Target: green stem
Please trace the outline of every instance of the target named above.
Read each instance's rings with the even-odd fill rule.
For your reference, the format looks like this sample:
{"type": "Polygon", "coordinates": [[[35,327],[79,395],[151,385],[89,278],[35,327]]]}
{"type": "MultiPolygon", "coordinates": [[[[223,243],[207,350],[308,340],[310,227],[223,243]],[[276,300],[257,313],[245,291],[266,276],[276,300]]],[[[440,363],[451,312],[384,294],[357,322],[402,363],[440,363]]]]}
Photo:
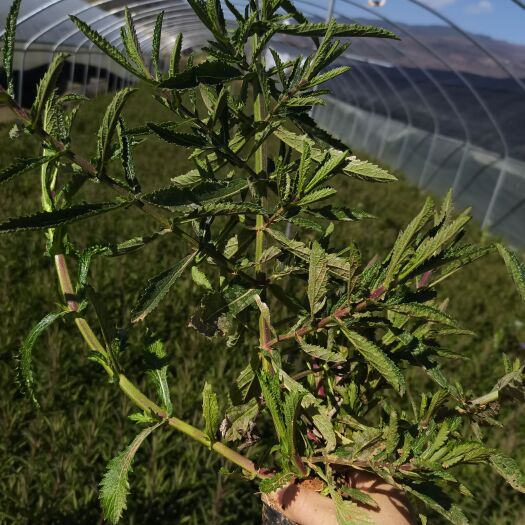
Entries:
{"type": "MultiPolygon", "coordinates": [[[[256,217],[255,259],[255,265],[256,279],[260,282],[264,283],[266,278],[261,261],[264,248],[264,230],[265,222],[264,215],[258,214],[256,217]]],[[[255,171],[259,181],[266,172],[266,146],[264,142],[255,150],[255,171]]],[[[264,115],[265,111],[263,98],[260,89],[256,89],[256,84],[254,84],[254,122],[260,122],[264,120],[264,115]]],[[[259,345],[262,349],[267,347],[267,332],[264,317],[262,313],[259,316],[259,345]]],[[[259,187],[261,205],[263,209],[266,207],[267,196],[264,184],[260,184],[259,187]]],[[[269,370],[270,364],[268,360],[263,357],[262,359],[263,369],[269,370]]],[[[253,35],[253,49],[256,49],[258,41],[257,35],[253,35]]],[[[255,134],[255,140],[257,143],[261,134],[255,134]]],[[[255,60],[261,61],[260,57],[255,60]]]]}
{"type": "MultiPolygon", "coordinates": [[[[211,443],[209,439],[203,432],[189,424],[173,416],[167,419],[169,425],[209,448],[240,467],[252,476],[261,476],[252,461],[223,444],[219,442],[211,443]]],[[[165,412],[154,402],[145,395],[123,374],[118,374],[118,383],[121,390],[137,407],[147,412],[151,412],[162,419],[166,418],[165,412]]],[[[63,254],[55,255],[55,264],[60,286],[65,299],[70,310],[76,312],[80,306],[76,300],[66,260],[63,254]]],[[[85,319],[78,317],[75,321],[82,336],[91,350],[107,355],[106,350],[85,319]]],[[[103,366],[112,378],[115,374],[109,367],[103,366]]]]}

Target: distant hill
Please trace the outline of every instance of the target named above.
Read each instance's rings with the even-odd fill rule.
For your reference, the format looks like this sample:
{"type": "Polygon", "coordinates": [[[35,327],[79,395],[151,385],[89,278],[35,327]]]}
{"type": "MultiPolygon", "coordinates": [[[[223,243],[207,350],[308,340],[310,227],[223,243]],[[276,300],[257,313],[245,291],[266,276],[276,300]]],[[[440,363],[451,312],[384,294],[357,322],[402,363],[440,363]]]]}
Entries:
{"type": "MultiPolygon", "coordinates": [[[[423,68],[435,70],[448,70],[447,65],[463,72],[494,78],[504,78],[509,75],[502,69],[486,54],[451,27],[438,25],[420,25],[398,24],[405,32],[390,24],[368,19],[350,20],[342,18],[341,21],[374,25],[389,29],[401,37],[400,43],[378,39],[364,41],[359,39],[354,40],[351,47],[351,53],[359,55],[405,67],[414,67],[414,63],[423,68]],[[446,65],[435,58],[423,46],[429,48],[445,61],[446,65]],[[419,40],[423,45],[418,44],[415,39],[419,40]],[[409,32],[414,38],[409,37],[409,32]]],[[[472,35],[479,43],[502,61],[517,77],[525,79],[525,46],[491,38],[485,35],[472,35]]],[[[310,46],[309,40],[284,37],[288,42],[305,49],[310,46]]]]}

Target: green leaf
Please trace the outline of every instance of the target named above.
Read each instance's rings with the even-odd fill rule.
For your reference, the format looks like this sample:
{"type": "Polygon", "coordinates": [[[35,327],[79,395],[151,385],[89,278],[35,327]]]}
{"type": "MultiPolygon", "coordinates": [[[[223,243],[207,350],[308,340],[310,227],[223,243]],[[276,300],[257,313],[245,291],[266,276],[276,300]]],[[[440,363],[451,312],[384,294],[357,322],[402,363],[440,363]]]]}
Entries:
{"type": "MultiPolygon", "coordinates": [[[[329,416],[323,411],[320,408],[318,413],[312,416],[312,420],[315,426],[322,436],[325,441],[325,452],[331,452],[336,448],[337,444],[337,439],[332,422],[329,416]]],[[[307,402],[308,398],[305,399],[307,402]]]]}
{"type": "Polygon", "coordinates": [[[335,505],[336,517],[338,525],[374,525],[375,522],[354,502],[346,501],[342,499],[341,495],[332,489],[330,492],[331,497],[335,505]]]}
{"type": "Polygon", "coordinates": [[[343,172],[349,176],[358,178],[366,181],[383,183],[390,182],[394,182],[399,179],[384,169],[370,162],[361,160],[351,157],[350,158],[350,162],[343,168],[343,172]]]}
{"type": "Polygon", "coordinates": [[[518,257],[516,253],[509,250],[502,244],[498,243],[496,246],[499,252],[502,257],[522,299],[525,301],[525,263],[518,257]]]}
{"type": "Polygon", "coordinates": [[[398,428],[398,416],[395,410],[390,413],[390,420],[388,425],[385,429],[384,433],[385,445],[385,453],[388,455],[392,454],[395,451],[400,439],[398,428]]]}
{"type": "Polygon", "coordinates": [[[335,68],[334,68],[323,73],[317,76],[311,80],[306,84],[304,89],[310,89],[315,86],[319,85],[328,81],[340,75],[345,73],[351,69],[350,66],[340,66],[335,68]]]}
{"type": "Polygon", "coordinates": [[[356,349],[372,367],[376,369],[397,392],[401,395],[405,392],[406,388],[405,378],[397,366],[380,348],[360,334],[350,330],[344,325],[340,321],[339,325],[343,333],[356,349]]]}
{"type": "Polygon", "coordinates": [[[163,140],[168,143],[190,148],[201,148],[208,145],[208,141],[203,136],[185,132],[177,132],[164,126],[153,123],[148,123],[148,127],[159,137],[163,140]]]}
{"type": "Polygon", "coordinates": [[[160,48],[160,42],[162,34],[162,23],[164,19],[164,11],[161,11],[157,17],[155,21],[155,28],[153,31],[153,41],[151,47],[151,64],[153,68],[153,74],[156,80],[161,80],[161,73],[159,68],[160,48]]]}
{"type": "Polygon", "coordinates": [[[126,499],[129,493],[129,484],[128,477],[129,473],[132,469],[132,463],[136,453],[146,438],[161,425],[163,425],[163,420],[155,425],[146,428],[139,433],[128,447],[120,453],[108,463],[107,470],[100,484],[100,498],[103,510],[104,518],[108,520],[115,525],[119,522],[122,516],[123,512],[127,507],[126,499]]]}
{"type": "Polygon", "coordinates": [[[419,499],[427,506],[431,509],[437,512],[444,517],[454,525],[469,525],[469,522],[461,509],[453,503],[446,508],[429,496],[419,491],[408,485],[403,485],[405,490],[419,499]]]}
{"type": "Polygon", "coordinates": [[[199,64],[190,67],[180,73],[177,73],[159,84],[159,87],[170,89],[188,89],[196,87],[199,83],[213,85],[219,84],[242,77],[242,73],[234,67],[224,62],[207,60],[199,64]]]}
{"type": "Polygon", "coordinates": [[[306,343],[301,340],[300,345],[302,350],[313,358],[318,359],[329,362],[340,363],[345,362],[346,358],[342,353],[332,352],[325,348],[320,346],[306,343]]]}
{"type": "Polygon", "coordinates": [[[438,309],[428,305],[419,303],[403,303],[399,304],[385,304],[384,306],[389,310],[405,315],[409,317],[420,318],[430,322],[435,322],[454,327],[457,327],[457,322],[447,314],[438,309]]]}
{"type": "Polygon", "coordinates": [[[209,203],[225,200],[235,195],[248,188],[248,181],[240,178],[233,180],[226,184],[215,182],[206,182],[199,185],[192,189],[184,188],[174,185],[143,196],[143,200],[159,206],[174,208],[188,206],[194,207],[209,203]]]}
{"type": "Polygon", "coordinates": [[[218,398],[211,385],[206,381],[202,394],[203,402],[203,414],[205,422],[205,432],[211,443],[215,442],[217,433],[219,429],[219,411],[218,398]]]}
{"type": "MultiPolygon", "coordinates": [[[[292,239],[288,239],[285,235],[278,231],[268,228],[264,231],[267,233],[288,251],[301,260],[309,262],[311,250],[303,243],[292,239]]],[[[337,256],[336,254],[331,253],[326,255],[328,269],[331,274],[347,281],[351,276],[352,269],[349,261],[337,256]]]]}
{"type": "Polygon", "coordinates": [[[514,459],[500,453],[490,455],[490,462],[494,470],[507,481],[508,484],[516,490],[522,493],[525,493],[525,476],[518,464],[514,459]]]}
{"type": "Polygon", "coordinates": [[[329,220],[336,221],[343,221],[347,222],[352,221],[356,221],[364,219],[371,219],[376,218],[375,216],[359,209],[351,209],[344,207],[339,207],[330,205],[326,205],[320,208],[309,208],[306,210],[309,214],[329,220]]]}
{"type": "Polygon", "coordinates": [[[414,237],[427,223],[432,216],[434,207],[431,199],[427,198],[421,210],[418,214],[409,224],[405,230],[400,232],[391,253],[389,266],[388,266],[383,286],[388,287],[401,265],[406,254],[406,251],[414,237]]]}
{"type": "Polygon", "coordinates": [[[68,310],[55,313],[51,313],[47,315],[38,323],[34,326],[20,347],[18,354],[18,371],[20,382],[25,393],[37,408],[39,405],[34,392],[34,380],[32,362],[32,354],[35,343],[42,333],[56,320],[70,313],[68,310]]]}
{"type": "Polygon", "coordinates": [[[208,278],[196,265],[191,268],[191,273],[193,281],[199,286],[203,288],[208,291],[213,291],[213,288],[208,278]]]}
{"type": "Polygon", "coordinates": [[[313,191],[302,198],[296,203],[299,206],[303,206],[326,199],[337,193],[338,192],[334,188],[326,187],[328,188],[323,188],[313,191]]]}
{"type": "Polygon", "coordinates": [[[131,315],[133,323],[144,320],[146,316],[150,314],[158,305],[167,294],[184,271],[193,261],[198,252],[194,252],[183,259],[170,268],[164,271],[148,281],[147,286],[141,295],[138,302],[131,315]]]}
{"type": "Polygon", "coordinates": [[[119,118],[117,126],[117,132],[120,149],[120,155],[124,172],[125,179],[133,193],[140,193],[141,189],[140,184],[136,176],[135,167],[132,154],[131,143],[127,134],[123,118],[119,118]]]}
{"type": "Polygon", "coordinates": [[[93,29],[87,24],[73,15],[69,17],[84,35],[109,57],[134,75],[139,77],[149,82],[149,79],[136,69],[118,49],[114,46],[95,30],[93,29]]]}
{"type": "Polygon", "coordinates": [[[58,79],[62,71],[65,62],[69,57],[70,55],[66,53],[57,53],[53,58],[44,76],[38,85],[36,97],[31,108],[31,115],[32,125],[36,127],[39,126],[45,106],[54,90],[58,79]]]}
{"type": "Polygon", "coordinates": [[[246,404],[233,406],[228,409],[226,413],[227,430],[224,433],[224,439],[227,441],[234,441],[242,439],[249,430],[252,423],[259,413],[259,406],[256,399],[252,397],[246,404]]]}
{"type": "Polygon", "coordinates": [[[166,410],[168,417],[172,414],[173,410],[167,378],[167,354],[163,342],[158,340],[148,346],[147,351],[147,367],[146,375],[155,388],[162,405],[166,410]]]}
{"type": "Polygon", "coordinates": [[[349,152],[348,150],[329,157],[326,162],[321,165],[306,186],[305,193],[309,193],[316,187],[325,182],[344,164],[349,152]]]}
{"type": "Polygon", "coordinates": [[[102,123],[97,135],[98,139],[97,144],[97,169],[99,176],[105,173],[106,163],[111,159],[111,141],[115,130],[119,121],[120,115],[128,98],[137,90],[133,88],[125,88],[115,94],[105,113],[102,123]]]}
{"type": "Polygon", "coordinates": [[[7,93],[13,100],[15,96],[13,74],[13,62],[16,33],[16,28],[21,0],[14,0],[11,5],[6,21],[4,37],[3,56],[3,68],[6,74],[7,88],[7,93]]]}
{"type": "MultiPolygon", "coordinates": [[[[262,370],[257,373],[262,395],[267,408],[272,418],[275,430],[279,439],[281,445],[286,444],[287,438],[287,431],[282,416],[282,405],[280,385],[279,379],[277,375],[268,373],[262,370]]],[[[286,451],[281,452],[286,453],[286,451]]]]}
{"type": "Polygon", "coordinates": [[[280,472],[271,477],[266,478],[262,479],[259,483],[259,490],[265,494],[274,492],[294,481],[295,475],[291,472],[280,472]]]}
{"type": "Polygon", "coordinates": [[[310,307],[310,311],[313,316],[323,308],[326,300],[326,293],[328,278],[328,269],[326,257],[326,253],[319,243],[315,241],[312,245],[310,256],[308,283],[308,296],[310,307]]]}
{"type": "Polygon", "coordinates": [[[368,494],[359,489],[353,488],[346,486],[341,487],[341,492],[355,501],[362,504],[375,509],[379,509],[379,506],[373,498],[368,494]]]}
{"type": "Polygon", "coordinates": [[[321,225],[316,222],[306,218],[297,216],[287,219],[287,221],[301,228],[309,229],[315,231],[322,234],[325,230],[321,225]]]}
{"type": "Polygon", "coordinates": [[[407,274],[441,251],[445,245],[455,237],[460,234],[466,224],[471,220],[471,216],[469,215],[467,210],[453,221],[449,223],[444,223],[435,235],[431,237],[427,237],[421,242],[416,251],[412,261],[408,264],[407,268],[403,268],[403,274],[407,274]]]}
{"type": "Polygon", "coordinates": [[[25,173],[48,162],[53,162],[64,154],[60,153],[53,156],[48,156],[18,159],[10,165],[0,171],[0,184],[6,182],[14,177],[25,173]]]}
{"type": "Polygon", "coordinates": [[[121,33],[123,43],[129,58],[135,63],[147,78],[149,76],[149,72],[146,66],[138,37],[136,31],[131,12],[128,7],[125,7],[125,14],[126,26],[122,28],[121,33]]]}
{"type": "MultiPolygon", "coordinates": [[[[344,24],[336,23],[333,32],[333,36],[348,37],[363,37],[388,38],[397,39],[398,37],[390,31],[383,28],[368,25],[356,24],[344,24]]],[[[282,25],[278,27],[276,32],[285,34],[314,37],[321,37],[325,35],[328,29],[329,25],[325,23],[303,23],[299,24],[282,25]]]]}
{"type": "Polygon", "coordinates": [[[183,34],[179,33],[175,41],[175,43],[170,54],[169,71],[169,77],[174,77],[178,73],[179,69],[181,55],[182,49],[183,38],[183,34]]]}
{"type": "Polygon", "coordinates": [[[0,224],[0,233],[5,233],[23,230],[29,230],[53,228],[62,225],[78,221],[113,210],[122,206],[122,203],[96,203],[92,204],[81,204],[58,210],[51,212],[40,212],[30,216],[12,218],[0,224]]]}

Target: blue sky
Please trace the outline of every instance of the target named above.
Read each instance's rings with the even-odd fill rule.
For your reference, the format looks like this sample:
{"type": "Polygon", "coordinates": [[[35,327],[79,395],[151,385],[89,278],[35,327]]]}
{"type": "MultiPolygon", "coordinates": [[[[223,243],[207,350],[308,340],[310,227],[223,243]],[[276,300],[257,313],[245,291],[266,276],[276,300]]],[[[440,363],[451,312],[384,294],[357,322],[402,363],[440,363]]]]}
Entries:
{"type": "MultiPolygon", "coordinates": [[[[457,25],[471,32],[485,34],[495,38],[525,45],[525,10],[516,5],[512,0],[420,0],[454,20],[457,25]]],[[[386,0],[386,6],[379,8],[375,8],[378,12],[395,20],[416,24],[431,24],[442,23],[437,19],[424,11],[425,10],[413,4],[407,0],[386,0]]],[[[348,9],[343,0],[336,3],[338,12],[348,9]]],[[[354,2],[367,6],[368,0],[358,0],[354,2]]],[[[349,8],[354,16],[357,12],[356,8],[349,8]]],[[[323,0],[319,5],[327,1],[323,0]]]]}

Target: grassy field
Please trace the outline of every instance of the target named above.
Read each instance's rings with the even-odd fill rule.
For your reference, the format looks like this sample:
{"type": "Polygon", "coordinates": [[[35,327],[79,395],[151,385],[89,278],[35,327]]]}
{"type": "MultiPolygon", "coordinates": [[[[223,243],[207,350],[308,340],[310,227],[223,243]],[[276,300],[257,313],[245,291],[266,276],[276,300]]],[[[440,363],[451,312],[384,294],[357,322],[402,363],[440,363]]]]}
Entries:
{"type": "MultiPolygon", "coordinates": [[[[102,524],[96,488],[108,462],[135,434],[126,416],[132,411],[116,387],[107,383],[96,365],[86,360],[84,344],[76,332],[58,323],[41,338],[35,352],[37,381],[42,408],[38,413],[19,395],[14,374],[14,352],[33,324],[55,308],[60,299],[51,260],[41,257],[44,246],[43,234],[29,232],[23,235],[0,237],[0,301],[2,313],[0,359],[0,524],[102,524]]],[[[139,453],[131,479],[132,494],[123,524],[255,524],[259,522],[258,498],[253,485],[216,474],[222,462],[199,445],[187,442],[173,431],[157,432],[139,453]]],[[[491,387],[500,372],[500,353],[525,354],[520,342],[525,341],[524,310],[498,256],[490,256],[447,285],[451,311],[469,328],[480,334],[477,339],[460,343],[462,351],[473,359],[454,371],[462,382],[479,393],[491,387]]],[[[200,425],[201,400],[200,394],[205,378],[213,382],[217,390],[225,391],[242,364],[244,357],[203,339],[186,326],[194,294],[189,282],[181,281],[164,305],[151,315],[150,328],[166,342],[170,357],[175,412],[184,419],[200,425]]],[[[341,201],[377,214],[378,220],[348,225],[337,237],[342,245],[355,239],[367,257],[387,252],[401,227],[417,212],[425,196],[404,182],[386,186],[344,181],[339,184],[341,201]]],[[[129,312],[146,280],[158,267],[167,267],[180,251],[177,240],[165,237],[137,255],[95,262],[94,279],[118,325],[129,330],[129,312]]],[[[475,525],[513,525],[525,523],[525,498],[512,492],[491,472],[477,469],[464,475],[477,497],[475,501],[463,503],[475,525]]],[[[136,150],[137,171],[145,189],[164,183],[190,166],[183,151],[152,141],[136,150]]],[[[149,231],[151,225],[141,217],[115,214],[71,227],[71,235],[82,247],[106,237],[118,241],[149,231]]],[[[0,219],[34,210],[39,200],[39,174],[31,173],[0,189],[0,219]]],[[[508,423],[505,431],[493,431],[490,440],[518,458],[525,469],[525,409],[516,406],[505,414],[508,423]]],[[[95,136],[107,99],[102,98],[87,104],[80,114],[73,147],[85,154],[93,154],[95,136]]],[[[9,126],[0,124],[0,166],[5,166],[13,156],[26,156],[37,149],[31,136],[13,143],[7,138],[9,126]]],[[[147,98],[137,98],[127,110],[127,124],[136,125],[141,119],[158,120],[165,116],[159,105],[147,98]]],[[[142,364],[143,329],[130,329],[126,360],[128,374],[135,378],[142,364]]],[[[101,196],[101,188],[91,187],[83,196],[86,200],[101,196]]],[[[484,240],[475,224],[468,231],[472,240],[484,240]]]]}

